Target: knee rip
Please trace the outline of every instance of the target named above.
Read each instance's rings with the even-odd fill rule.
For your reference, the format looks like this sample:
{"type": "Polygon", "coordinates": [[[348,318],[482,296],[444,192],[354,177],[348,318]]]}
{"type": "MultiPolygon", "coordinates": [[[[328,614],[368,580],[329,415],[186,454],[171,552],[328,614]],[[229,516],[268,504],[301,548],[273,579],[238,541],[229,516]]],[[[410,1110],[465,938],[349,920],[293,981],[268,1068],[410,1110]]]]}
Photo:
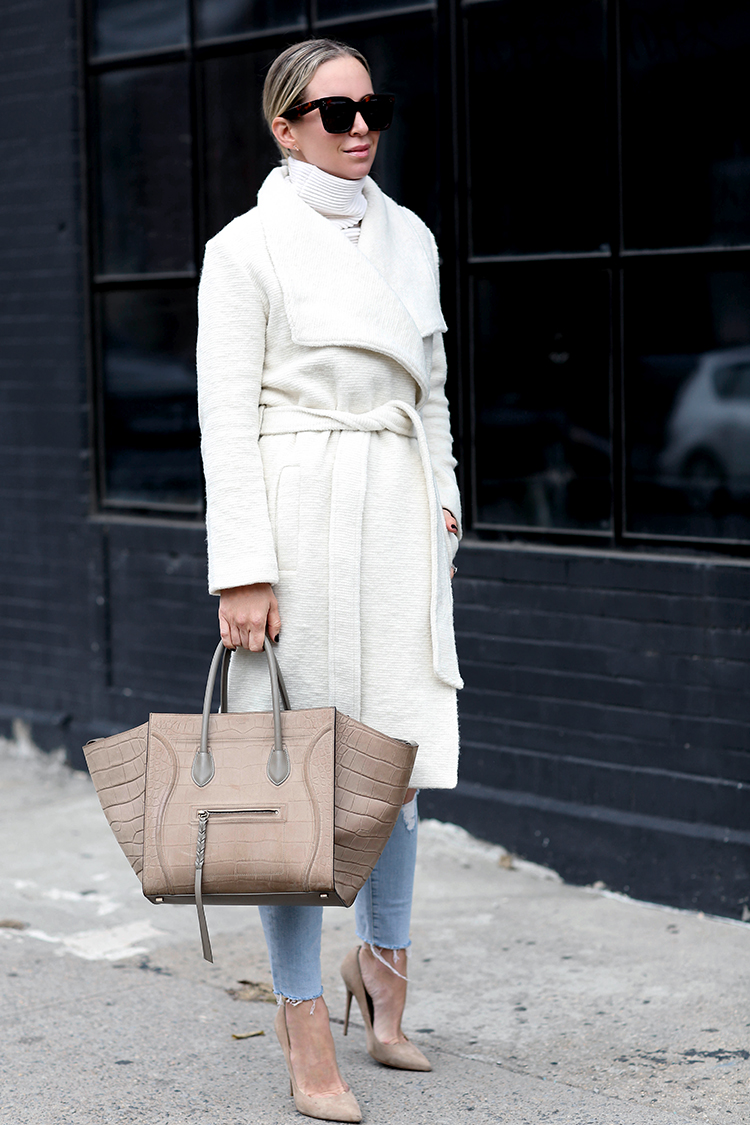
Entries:
{"type": "Polygon", "coordinates": [[[401,806],[401,814],[403,818],[406,829],[411,832],[416,828],[417,820],[417,800],[416,795],[411,801],[401,806]]]}

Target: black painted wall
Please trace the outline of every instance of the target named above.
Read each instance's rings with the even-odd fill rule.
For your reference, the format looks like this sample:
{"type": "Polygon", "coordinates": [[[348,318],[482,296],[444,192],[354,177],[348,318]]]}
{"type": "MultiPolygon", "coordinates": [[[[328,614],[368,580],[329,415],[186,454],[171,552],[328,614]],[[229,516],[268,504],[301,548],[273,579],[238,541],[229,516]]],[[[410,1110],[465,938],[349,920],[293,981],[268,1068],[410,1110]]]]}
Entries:
{"type": "MultiPolygon", "coordinates": [[[[461,550],[456,616],[466,688],[461,697],[463,743],[462,780],[456,793],[423,793],[422,814],[441,815],[579,882],[599,880],[634,895],[739,917],[750,898],[748,808],[750,729],[747,718],[749,565],[730,560],[468,543],[461,550]]],[[[2,325],[0,439],[0,725],[7,734],[15,717],[29,722],[34,739],[46,749],[65,744],[74,765],[83,765],[80,744],[91,736],[139,724],[150,709],[196,709],[215,632],[216,602],[206,594],[203,526],[131,519],[103,520],[92,514],[88,457],[89,425],[85,346],[75,16],[69,0],[38,0],[4,7],[0,63],[0,285],[2,325]]]]}
{"type": "Polygon", "coordinates": [[[87,588],[92,536],[85,517],[88,509],[86,384],[83,348],[80,217],[74,12],[69,2],[36,1],[3,6],[0,46],[0,267],[2,408],[0,412],[0,626],[0,714],[6,722],[16,715],[32,720],[42,742],[60,742],[71,716],[87,715],[91,705],[87,677],[91,615],[87,588]]]}
{"type": "Polygon", "coordinates": [[[567,880],[583,883],[601,880],[612,888],[644,898],[738,917],[750,900],[750,645],[748,641],[750,568],[741,561],[472,543],[462,548],[456,590],[456,620],[465,686],[461,699],[463,757],[459,790],[448,797],[427,794],[421,809],[458,820],[472,831],[559,871],[567,880]]]}
{"type": "Polygon", "coordinates": [[[204,527],[123,520],[109,524],[92,515],[85,322],[76,12],[73,0],[34,0],[3,7],[0,46],[0,293],[2,325],[0,371],[0,730],[7,735],[17,717],[29,724],[36,743],[48,749],[64,745],[74,765],[84,766],[80,743],[93,736],[140,723],[149,709],[193,709],[201,691],[205,660],[214,638],[216,602],[206,594],[204,527]]]}

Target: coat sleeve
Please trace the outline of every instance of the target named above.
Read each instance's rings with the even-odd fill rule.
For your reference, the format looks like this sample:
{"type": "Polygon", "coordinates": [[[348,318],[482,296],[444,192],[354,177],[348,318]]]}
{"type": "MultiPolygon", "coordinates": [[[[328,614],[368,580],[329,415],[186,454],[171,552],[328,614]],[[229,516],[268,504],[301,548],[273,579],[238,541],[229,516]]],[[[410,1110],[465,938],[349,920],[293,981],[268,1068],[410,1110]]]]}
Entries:
{"type": "Polygon", "coordinates": [[[216,595],[223,589],[259,582],[278,582],[278,567],[270,520],[259,442],[259,403],[264,363],[267,316],[267,300],[246,270],[214,239],[207,245],[199,290],[197,365],[201,446],[206,486],[206,513],[208,552],[209,591],[216,595]]]}
{"type": "MultiPolygon", "coordinates": [[[[455,473],[457,462],[453,455],[448,402],[445,394],[446,360],[442,332],[436,332],[433,338],[432,361],[429,396],[421,412],[440,504],[454,514],[459,528],[459,539],[461,534],[461,500],[455,473]]],[[[457,540],[454,546],[457,550],[457,540]]]]}

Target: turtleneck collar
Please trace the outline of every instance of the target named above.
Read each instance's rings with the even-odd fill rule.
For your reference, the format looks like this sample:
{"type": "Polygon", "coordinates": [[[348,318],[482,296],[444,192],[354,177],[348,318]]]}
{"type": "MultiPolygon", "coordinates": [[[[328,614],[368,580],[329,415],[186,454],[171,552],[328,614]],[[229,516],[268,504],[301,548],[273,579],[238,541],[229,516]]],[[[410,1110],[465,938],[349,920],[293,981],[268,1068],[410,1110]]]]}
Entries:
{"type": "Polygon", "coordinates": [[[334,176],[313,165],[290,157],[288,161],[289,181],[298,196],[355,241],[359,233],[359,225],[367,208],[367,202],[363,194],[364,178],[351,180],[334,176]]]}

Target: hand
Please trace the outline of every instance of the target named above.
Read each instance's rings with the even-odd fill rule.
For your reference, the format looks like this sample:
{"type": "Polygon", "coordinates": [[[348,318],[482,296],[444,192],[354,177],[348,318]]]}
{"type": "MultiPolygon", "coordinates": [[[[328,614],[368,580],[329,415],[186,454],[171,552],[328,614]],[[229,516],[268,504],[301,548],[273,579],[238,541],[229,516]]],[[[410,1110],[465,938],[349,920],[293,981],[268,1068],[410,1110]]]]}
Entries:
{"type": "Polygon", "coordinates": [[[453,514],[446,508],[442,508],[442,510],[444,517],[446,529],[451,533],[458,535],[458,527],[457,522],[453,514]]]}
{"type": "MultiPolygon", "coordinates": [[[[453,514],[447,508],[442,508],[446,528],[448,532],[453,534],[458,535],[458,527],[457,522],[453,514]]],[[[452,580],[456,572],[456,568],[451,566],[450,576],[452,580]]]]}
{"type": "Polygon", "coordinates": [[[221,637],[226,648],[242,648],[257,652],[262,650],[266,631],[277,642],[281,624],[276,596],[271,585],[266,582],[221,590],[218,614],[221,637]]]}

